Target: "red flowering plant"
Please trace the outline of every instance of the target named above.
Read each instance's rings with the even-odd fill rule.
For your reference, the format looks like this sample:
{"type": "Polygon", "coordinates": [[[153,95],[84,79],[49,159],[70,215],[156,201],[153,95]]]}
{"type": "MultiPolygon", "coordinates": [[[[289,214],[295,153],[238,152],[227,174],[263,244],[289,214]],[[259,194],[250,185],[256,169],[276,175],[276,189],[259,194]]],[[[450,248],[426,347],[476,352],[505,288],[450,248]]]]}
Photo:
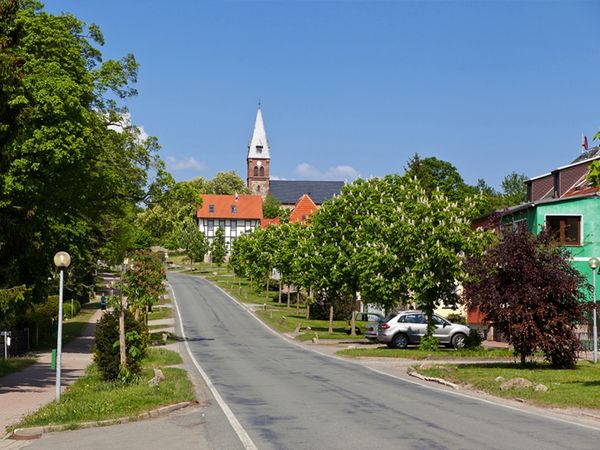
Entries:
{"type": "Polygon", "coordinates": [[[136,251],[129,255],[130,264],[123,277],[124,284],[123,289],[123,293],[127,296],[128,302],[135,312],[136,318],[139,318],[139,311],[144,309],[146,313],[150,310],[152,306],[160,300],[160,295],[164,293],[165,289],[163,283],[166,279],[166,273],[161,260],[158,255],[148,250],[136,251]]]}

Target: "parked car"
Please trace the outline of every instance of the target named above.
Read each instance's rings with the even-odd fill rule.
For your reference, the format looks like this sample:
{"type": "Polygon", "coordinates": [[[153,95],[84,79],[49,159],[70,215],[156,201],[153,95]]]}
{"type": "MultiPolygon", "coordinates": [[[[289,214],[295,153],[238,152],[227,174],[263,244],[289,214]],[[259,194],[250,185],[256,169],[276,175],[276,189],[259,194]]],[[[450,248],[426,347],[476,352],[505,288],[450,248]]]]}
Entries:
{"type": "MultiPolygon", "coordinates": [[[[387,345],[393,348],[405,348],[409,345],[417,345],[426,333],[427,327],[426,315],[421,311],[410,310],[397,313],[393,313],[387,316],[378,327],[378,341],[387,345]]],[[[438,338],[440,344],[457,348],[463,348],[465,344],[465,340],[469,333],[470,329],[465,325],[452,323],[440,316],[433,314],[433,322],[435,326],[434,337],[438,338]]]]}
{"type": "MultiPolygon", "coordinates": [[[[370,338],[367,336],[366,329],[368,324],[376,323],[377,324],[384,319],[383,315],[377,313],[363,312],[355,312],[355,330],[356,334],[365,334],[365,337],[370,338]]],[[[351,317],[349,315],[346,329],[346,333],[349,334],[351,333],[351,317]]],[[[377,328],[375,328],[375,337],[377,334],[377,328]]],[[[370,336],[373,336],[373,331],[370,331],[370,336]]],[[[372,328],[372,325],[369,326],[372,328]]]]}

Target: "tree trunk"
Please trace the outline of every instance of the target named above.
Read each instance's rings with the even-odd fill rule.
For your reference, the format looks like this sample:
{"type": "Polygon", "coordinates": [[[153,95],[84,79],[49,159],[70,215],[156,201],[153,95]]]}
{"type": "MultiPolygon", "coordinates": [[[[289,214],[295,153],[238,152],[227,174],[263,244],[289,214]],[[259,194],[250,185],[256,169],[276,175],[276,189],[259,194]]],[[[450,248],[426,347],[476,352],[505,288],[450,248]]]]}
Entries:
{"type": "Polygon", "coordinates": [[[306,320],[309,320],[310,316],[310,305],[308,302],[306,305],[306,320]]]}
{"type": "Polygon", "coordinates": [[[353,295],[352,300],[352,307],[351,326],[351,331],[350,335],[354,337],[356,336],[355,321],[356,317],[355,313],[356,303],[356,291],[353,295]]]}
{"type": "Polygon", "coordinates": [[[267,275],[266,292],[266,298],[268,302],[269,296],[270,280],[270,276],[268,275],[267,275]]]}
{"type": "Polygon", "coordinates": [[[139,307],[136,307],[135,312],[135,320],[138,321],[139,321],[140,309],[139,307]]]}
{"type": "Polygon", "coordinates": [[[334,310],[333,306],[330,306],[329,317],[329,324],[328,331],[329,333],[333,333],[333,320],[334,310]]]}
{"type": "Polygon", "coordinates": [[[300,289],[296,288],[296,312],[298,315],[299,311],[300,295],[300,294],[299,290],[300,289]]]}
{"type": "Polygon", "coordinates": [[[125,309],[121,298],[121,306],[119,318],[119,335],[120,357],[120,361],[121,369],[127,369],[126,351],[125,328],[125,309]]]}
{"type": "Polygon", "coordinates": [[[279,286],[278,303],[281,304],[282,302],[282,286],[281,275],[280,277],[279,282],[279,286]]]}
{"type": "Polygon", "coordinates": [[[289,284],[285,285],[287,286],[287,307],[290,308],[290,286],[289,284]]]}

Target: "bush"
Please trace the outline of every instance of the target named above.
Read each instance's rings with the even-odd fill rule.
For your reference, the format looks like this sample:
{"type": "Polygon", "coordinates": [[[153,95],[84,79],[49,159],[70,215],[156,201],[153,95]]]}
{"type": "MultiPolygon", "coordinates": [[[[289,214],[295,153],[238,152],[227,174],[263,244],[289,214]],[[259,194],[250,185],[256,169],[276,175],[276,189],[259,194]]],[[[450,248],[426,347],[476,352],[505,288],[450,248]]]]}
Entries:
{"type": "Polygon", "coordinates": [[[465,339],[465,348],[472,349],[476,349],[480,347],[483,340],[483,337],[480,332],[476,329],[471,328],[469,334],[465,339]]]}
{"type": "Polygon", "coordinates": [[[427,351],[438,351],[439,349],[439,339],[433,336],[424,336],[421,340],[419,347],[420,350],[427,351]]]}
{"type": "Polygon", "coordinates": [[[76,316],[81,310],[81,305],[79,301],[75,300],[68,300],[63,302],[63,318],[70,318],[76,316]]]}
{"type": "Polygon", "coordinates": [[[127,371],[122,371],[120,365],[119,330],[119,312],[115,311],[104,314],[97,324],[94,333],[95,340],[94,355],[94,361],[97,365],[103,380],[110,381],[120,378],[124,381],[129,381],[138,376],[141,371],[141,362],[145,355],[149,338],[146,327],[141,323],[135,320],[131,312],[125,310],[125,327],[127,346],[127,371]]]}
{"type": "Polygon", "coordinates": [[[466,325],[467,323],[466,318],[462,315],[458,313],[451,313],[446,317],[448,321],[458,324],[462,324],[466,325]]]}
{"type": "Polygon", "coordinates": [[[353,310],[352,305],[352,299],[345,296],[341,293],[336,291],[323,291],[316,292],[314,301],[311,305],[310,310],[311,318],[319,320],[329,320],[329,312],[330,306],[334,306],[334,320],[346,320],[351,314],[353,310]]]}

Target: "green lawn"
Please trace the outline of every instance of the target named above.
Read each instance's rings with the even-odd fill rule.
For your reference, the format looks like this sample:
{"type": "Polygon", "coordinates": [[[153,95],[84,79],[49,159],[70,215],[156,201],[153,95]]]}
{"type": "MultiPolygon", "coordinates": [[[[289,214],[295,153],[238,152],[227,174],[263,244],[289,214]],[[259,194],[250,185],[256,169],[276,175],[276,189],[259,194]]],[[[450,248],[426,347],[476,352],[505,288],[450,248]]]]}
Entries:
{"type": "Polygon", "coordinates": [[[436,352],[424,351],[417,348],[398,349],[394,349],[379,345],[368,348],[361,348],[340,350],[336,354],[349,357],[379,357],[402,358],[419,360],[427,358],[434,360],[440,360],[461,358],[492,359],[514,359],[514,354],[512,350],[495,348],[491,349],[482,348],[476,349],[451,349],[441,348],[436,352]]]}
{"type": "Polygon", "coordinates": [[[418,365],[414,366],[420,374],[444,379],[458,384],[469,385],[476,389],[501,397],[523,399],[533,404],[545,406],[576,407],[600,409],[600,365],[595,365],[587,361],[580,361],[575,369],[565,370],[559,370],[551,369],[547,363],[534,363],[522,368],[518,363],[469,364],[434,366],[428,369],[420,369],[418,365]],[[508,380],[517,377],[525,378],[535,384],[542,384],[548,387],[548,392],[535,392],[533,388],[522,388],[503,391],[499,388],[501,383],[494,381],[499,375],[508,380]]]}
{"type": "Polygon", "coordinates": [[[148,315],[148,320],[157,320],[171,318],[172,316],[172,312],[171,308],[153,308],[153,312],[152,310],[148,315]]]}
{"type": "Polygon", "coordinates": [[[17,357],[13,358],[6,359],[0,359],[0,377],[21,370],[26,367],[35,363],[36,359],[32,358],[22,357],[17,357]]]}
{"type": "Polygon", "coordinates": [[[106,382],[101,380],[96,366],[92,365],[86,370],[86,375],[78,380],[62,395],[60,404],[53,402],[43,407],[25,418],[13,428],[54,424],[63,424],[75,429],[80,422],[113,419],[136,415],[159,407],[184,401],[191,401],[195,398],[192,385],[185,370],[176,368],[166,368],[164,366],[181,363],[181,358],[176,352],[150,348],[148,357],[145,359],[143,373],[139,382],[125,385],[119,382],[106,382]],[[149,387],[147,382],[154,376],[152,367],[161,367],[166,379],[157,387],[149,387]]]}

